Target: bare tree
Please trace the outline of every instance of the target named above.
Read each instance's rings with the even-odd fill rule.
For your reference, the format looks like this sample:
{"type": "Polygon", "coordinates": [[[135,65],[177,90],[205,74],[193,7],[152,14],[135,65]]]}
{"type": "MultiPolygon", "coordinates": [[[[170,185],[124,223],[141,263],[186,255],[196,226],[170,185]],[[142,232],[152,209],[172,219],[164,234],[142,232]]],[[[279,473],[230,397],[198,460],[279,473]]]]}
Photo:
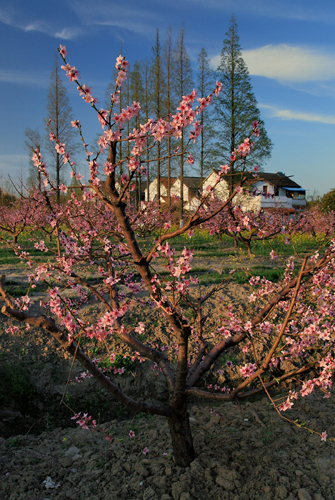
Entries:
{"type": "MultiPolygon", "coordinates": [[[[162,59],[165,72],[164,84],[165,88],[165,92],[164,107],[165,107],[167,116],[171,116],[170,115],[175,106],[175,100],[173,93],[173,53],[172,30],[170,26],[168,31],[166,37],[163,48],[163,54],[162,59]]],[[[168,194],[168,206],[171,207],[171,168],[172,170],[171,159],[172,161],[171,155],[172,143],[173,139],[169,136],[167,139],[167,170],[168,184],[167,188],[168,194]]]]}
{"type": "MultiPolygon", "coordinates": [[[[162,112],[162,70],[161,47],[159,37],[159,31],[157,28],[156,35],[156,39],[155,44],[152,49],[153,53],[152,76],[152,93],[153,97],[152,101],[153,105],[153,115],[155,120],[160,119],[162,112]]],[[[160,143],[161,142],[157,141],[156,149],[157,163],[157,192],[158,202],[160,205],[160,181],[161,171],[160,173],[161,165],[160,157],[161,155],[160,147],[160,143]]]]}
{"type": "Polygon", "coordinates": [[[52,160],[52,166],[55,173],[55,177],[57,193],[57,203],[60,203],[60,193],[59,188],[61,181],[61,176],[64,169],[64,163],[61,162],[60,154],[55,149],[55,143],[65,143],[66,151],[72,156],[78,149],[79,145],[76,132],[72,127],[70,122],[74,120],[69,99],[67,95],[67,91],[62,81],[57,56],[55,56],[55,62],[50,77],[50,81],[47,94],[47,103],[46,107],[47,115],[47,120],[52,119],[51,124],[52,130],[55,136],[55,142],[49,140],[49,135],[46,136],[45,147],[49,154],[52,160]]]}
{"type": "Polygon", "coordinates": [[[38,128],[33,130],[28,127],[25,131],[25,136],[26,138],[25,143],[25,147],[27,150],[29,157],[29,173],[27,181],[27,185],[28,189],[32,189],[33,190],[37,188],[41,192],[41,174],[35,167],[31,158],[32,154],[32,151],[37,149],[41,152],[41,148],[42,140],[38,128]]]}
{"type": "MultiPolygon", "coordinates": [[[[192,72],[189,54],[187,53],[185,43],[185,28],[183,24],[180,30],[175,46],[174,53],[174,87],[177,96],[180,102],[186,93],[192,90],[193,80],[192,72]]],[[[183,188],[184,160],[184,156],[182,153],[180,159],[180,203],[181,205],[180,220],[183,221],[183,205],[184,203],[183,188]]],[[[181,131],[181,137],[179,145],[181,153],[184,149],[184,128],[181,131]]]]}
{"type": "MultiPolygon", "coordinates": [[[[200,166],[200,188],[202,188],[204,176],[208,171],[212,162],[212,151],[214,132],[214,128],[212,124],[212,114],[210,109],[206,108],[201,111],[201,118],[200,122],[202,126],[200,137],[200,143],[198,147],[200,154],[199,162],[200,166]]],[[[213,71],[210,67],[208,55],[205,48],[201,48],[198,58],[197,79],[199,97],[204,98],[209,95],[214,85],[215,80],[213,71]]]]}

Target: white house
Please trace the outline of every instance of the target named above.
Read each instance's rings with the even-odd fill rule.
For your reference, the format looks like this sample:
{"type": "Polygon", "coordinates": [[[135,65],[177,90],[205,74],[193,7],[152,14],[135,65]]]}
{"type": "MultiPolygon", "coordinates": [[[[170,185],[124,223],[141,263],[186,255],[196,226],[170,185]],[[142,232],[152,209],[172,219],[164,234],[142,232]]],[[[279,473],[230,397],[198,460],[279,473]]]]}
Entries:
{"type": "MultiPolygon", "coordinates": [[[[184,204],[186,201],[185,209],[189,211],[188,205],[193,206],[192,200],[196,200],[199,193],[200,183],[200,177],[189,177],[183,176],[183,192],[184,204]]],[[[163,204],[167,200],[168,192],[168,177],[161,177],[160,190],[160,199],[163,204]]],[[[171,196],[180,197],[180,178],[171,178],[171,185],[170,192],[171,196]]],[[[149,184],[149,202],[157,198],[157,177],[149,184]]],[[[147,188],[145,190],[145,200],[147,201],[148,197],[147,188]]]]}
{"type": "MultiPolygon", "coordinates": [[[[157,197],[158,191],[157,187],[158,189],[157,176],[149,185],[149,198],[147,190],[148,192],[147,186],[144,191],[145,195],[145,201],[152,201],[157,197]]],[[[163,204],[168,194],[168,177],[161,177],[160,180],[160,200],[163,204]]],[[[170,178],[171,193],[172,195],[172,188],[173,184],[176,180],[176,178],[170,178]]]]}
{"type": "MultiPolygon", "coordinates": [[[[286,176],[283,172],[269,173],[260,172],[258,175],[259,180],[252,185],[258,195],[255,196],[247,194],[238,195],[234,199],[234,203],[240,204],[243,210],[250,210],[257,211],[262,208],[266,209],[281,208],[291,210],[302,210],[306,205],[306,198],[305,200],[306,191],[289,177],[286,176]]],[[[223,200],[228,198],[229,192],[229,175],[226,175],[220,182],[215,189],[216,196],[223,200]]],[[[205,179],[203,185],[204,192],[208,186],[214,185],[219,171],[213,170],[205,179]]],[[[251,174],[246,174],[249,178],[251,174]]]]}

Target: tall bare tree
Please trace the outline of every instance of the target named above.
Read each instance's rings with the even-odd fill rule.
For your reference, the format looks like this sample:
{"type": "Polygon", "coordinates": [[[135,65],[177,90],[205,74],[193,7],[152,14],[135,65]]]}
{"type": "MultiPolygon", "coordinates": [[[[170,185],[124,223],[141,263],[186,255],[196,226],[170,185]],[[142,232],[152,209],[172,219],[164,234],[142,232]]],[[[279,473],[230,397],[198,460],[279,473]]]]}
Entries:
{"type": "MultiPolygon", "coordinates": [[[[135,61],[133,69],[130,73],[129,87],[130,101],[142,102],[143,94],[143,86],[142,77],[140,69],[140,63],[137,61],[135,61]]],[[[136,182],[135,197],[135,206],[137,210],[140,206],[141,200],[141,172],[136,170],[136,174],[135,178],[136,182]]],[[[141,120],[141,111],[133,118],[134,126],[138,130],[141,120]]],[[[128,124],[130,122],[127,120],[128,124]]]]}
{"type": "MultiPolygon", "coordinates": [[[[159,36],[159,31],[157,28],[156,35],[156,39],[155,44],[152,48],[153,55],[152,62],[152,69],[151,73],[152,81],[152,96],[153,116],[156,121],[161,117],[162,111],[162,69],[161,48],[159,36]]],[[[160,147],[160,143],[158,140],[156,145],[157,167],[157,192],[158,202],[160,205],[160,189],[161,167],[161,162],[160,158],[161,154],[160,147]]]]}
{"type": "Polygon", "coordinates": [[[41,184],[41,174],[34,165],[32,159],[31,160],[32,155],[32,151],[37,149],[41,152],[42,139],[39,132],[38,128],[33,130],[28,127],[25,131],[25,147],[28,153],[29,157],[29,173],[27,181],[27,188],[33,190],[38,189],[40,192],[42,187],[41,184]]]}
{"type": "MultiPolygon", "coordinates": [[[[183,97],[192,90],[193,81],[193,77],[189,54],[187,52],[185,44],[185,28],[183,24],[177,38],[174,50],[174,88],[179,101],[181,101],[183,97]]],[[[183,210],[184,198],[183,194],[184,160],[184,155],[181,153],[180,159],[180,181],[181,185],[180,192],[180,201],[181,205],[180,218],[182,224],[183,218],[183,210]]],[[[184,150],[184,129],[182,129],[180,143],[180,148],[181,152],[184,150]]]]}
{"type": "MultiPolygon", "coordinates": [[[[164,97],[164,107],[167,115],[169,116],[174,108],[176,99],[174,98],[173,89],[173,70],[174,64],[173,55],[173,51],[172,30],[170,26],[167,32],[163,48],[162,58],[164,70],[165,75],[163,84],[165,88],[164,97]]],[[[167,188],[168,194],[168,206],[171,207],[171,171],[172,169],[171,160],[172,138],[168,136],[167,141],[167,168],[168,184],[167,188]]]]}
{"type": "MultiPolygon", "coordinates": [[[[151,108],[150,89],[150,77],[151,71],[150,64],[148,58],[145,58],[141,63],[140,69],[141,73],[141,79],[143,87],[143,94],[141,106],[142,111],[145,122],[149,121],[151,108]]],[[[147,196],[148,202],[150,199],[150,151],[149,147],[150,145],[150,139],[147,134],[146,143],[146,159],[147,181],[147,196]]]]}
{"type": "MultiPolygon", "coordinates": [[[[72,156],[78,150],[79,144],[78,137],[75,130],[70,123],[74,120],[69,99],[67,95],[67,91],[62,81],[60,69],[58,65],[58,59],[56,54],[54,65],[50,77],[50,81],[47,94],[47,105],[46,103],[47,118],[52,120],[51,125],[57,142],[65,143],[67,152],[72,156]]],[[[61,176],[64,171],[64,165],[59,154],[55,149],[55,142],[49,140],[48,134],[45,141],[45,148],[48,152],[53,162],[53,167],[55,174],[55,179],[57,191],[57,202],[60,203],[60,193],[59,188],[61,181],[61,176]]]]}
{"type": "MultiPolygon", "coordinates": [[[[196,149],[199,151],[200,180],[200,188],[202,189],[204,174],[207,174],[209,169],[213,162],[213,154],[212,156],[214,131],[213,122],[213,111],[206,108],[201,113],[201,117],[200,121],[202,126],[200,141],[197,141],[196,149]]],[[[201,48],[198,58],[197,77],[197,84],[199,97],[204,98],[208,96],[215,86],[215,75],[213,71],[210,67],[208,55],[205,48],[201,48]]]]}

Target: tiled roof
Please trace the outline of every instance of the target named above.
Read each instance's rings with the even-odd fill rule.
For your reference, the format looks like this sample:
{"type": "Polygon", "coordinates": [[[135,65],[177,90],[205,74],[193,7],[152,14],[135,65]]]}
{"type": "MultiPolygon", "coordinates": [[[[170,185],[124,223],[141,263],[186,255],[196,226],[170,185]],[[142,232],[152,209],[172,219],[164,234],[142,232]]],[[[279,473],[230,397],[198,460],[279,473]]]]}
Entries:
{"type": "MultiPolygon", "coordinates": [[[[294,181],[289,177],[283,174],[279,173],[272,173],[258,172],[258,179],[263,180],[274,186],[286,188],[301,188],[301,186],[294,181]]],[[[247,178],[251,178],[252,174],[249,172],[245,172],[244,174],[247,178]]],[[[222,177],[228,182],[230,178],[229,174],[222,177]]],[[[217,175],[220,170],[214,169],[213,170],[217,175]]],[[[236,175],[241,174],[238,172],[236,172],[236,175]]]]}
{"type": "Polygon", "coordinates": [[[201,181],[200,177],[185,177],[184,175],[183,179],[183,183],[188,187],[191,189],[199,189],[200,187],[200,181],[201,181]]]}
{"type": "Polygon", "coordinates": [[[266,173],[260,172],[259,174],[259,178],[262,179],[271,184],[278,187],[285,187],[300,188],[301,186],[294,181],[289,177],[276,173],[266,173]]]}
{"type": "MultiPolygon", "coordinates": [[[[168,177],[162,177],[160,178],[161,180],[161,184],[163,184],[167,189],[168,185],[168,177]]],[[[175,182],[176,178],[172,178],[171,176],[170,181],[170,185],[171,187],[174,182],[175,182]]]]}

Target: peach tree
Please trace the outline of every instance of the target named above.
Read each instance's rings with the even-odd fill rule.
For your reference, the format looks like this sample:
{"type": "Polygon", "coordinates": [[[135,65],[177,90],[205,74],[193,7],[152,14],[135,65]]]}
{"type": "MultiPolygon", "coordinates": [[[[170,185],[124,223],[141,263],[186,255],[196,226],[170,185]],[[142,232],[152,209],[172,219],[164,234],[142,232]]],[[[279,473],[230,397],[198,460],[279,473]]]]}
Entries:
{"type": "MultiPolygon", "coordinates": [[[[117,400],[133,411],[162,415],[168,420],[175,463],[185,468],[196,458],[187,407],[189,398],[221,402],[245,398],[265,390],[270,396],[269,389],[293,378],[302,377],[304,381],[275,408],[280,413],[291,407],[295,400],[319,388],[329,397],[335,364],[334,350],[335,303],[334,299],[335,241],[321,256],[317,253],[304,258],[297,273],[294,269],[294,260],[288,259],[283,283],[272,283],[260,277],[249,280],[253,290],[246,301],[243,313],[225,300],[225,291],[234,274],[207,289],[201,288],[198,277],[191,272],[194,252],[186,246],[179,254],[170,243],[174,238],[187,233],[191,240],[195,231],[226,210],[247,181],[242,175],[232,194],[209,210],[209,201],[223,176],[229,174],[232,164],[245,159],[259,134],[258,124],[254,122],[251,134],[231,155],[231,165],[223,165],[213,185],[201,196],[198,209],[177,229],[163,216],[157,204],[142,206],[137,214],[129,204],[129,195],[136,173],[146,174],[147,160],[142,159],[147,148],[169,137],[179,140],[182,129],[190,127],[189,140],[194,142],[202,129],[197,117],[221,89],[220,82],[208,98],[197,98],[196,90],[184,97],[175,114],[142,124],[128,135],[124,135],[124,123],[138,114],[141,105],[135,102],[120,113],[113,113],[113,106],[118,102],[121,86],[127,76],[128,62],[119,55],[116,64],[118,74],[109,109],[99,109],[91,88],[81,83],[78,70],[66,61],[67,50],[61,46],[59,50],[67,76],[76,84],[82,98],[93,107],[103,130],[98,141],[99,151],[93,155],[86,142],[78,119],[71,124],[78,129],[86,153],[90,175],[89,185],[85,186],[63,143],[56,142],[50,121],[50,140],[55,142],[55,149],[71,167],[72,174],[79,183],[64,206],[58,206],[53,201],[54,186],[39,151],[34,152],[33,159],[44,180],[43,194],[48,211],[47,222],[53,228],[57,245],[56,254],[51,256],[48,246],[42,239],[34,244],[45,256],[44,264],[36,263],[29,253],[16,248],[17,255],[30,267],[30,290],[42,279],[48,285],[48,298],[41,304],[45,309],[45,314],[34,315],[29,312],[30,302],[29,293],[16,301],[6,292],[3,279],[0,285],[1,294],[5,302],[2,313],[22,323],[43,329],[51,335],[117,400]],[[163,373],[168,393],[166,400],[158,403],[150,400],[135,399],[126,394],[115,379],[116,374],[106,373],[80,346],[80,339],[97,339],[103,345],[110,360],[116,357],[111,338],[117,338],[122,351],[135,361],[147,360],[163,373]],[[203,381],[232,348],[249,356],[237,367],[240,377],[228,387],[204,386],[203,381]],[[146,309],[154,310],[163,318],[169,340],[168,347],[153,343],[150,334],[146,335],[146,309]],[[91,296],[103,307],[103,312],[98,318],[82,316],[81,312],[91,296]],[[144,247],[139,233],[144,224],[157,228],[155,241],[144,247]],[[131,154],[117,162],[117,144],[129,141],[131,154]],[[222,309],[215,315],[209,313],[208,305],[219,293],[222,299],[222,309]],[[93,284],[84,276],[87,266],[98,275],[98,284],[93,284]],[[125,322],[126,315],[132,313],[134,305],[137,309],[136,324],[132,326],[125,322]],[[156,262],[164,263],[166,274],[158,273],[156,262]],[[109,154],[102,166],[99,162],[104,152],[109,154]],[[81,189],[80,199],[76,194],[76,189],[81,189]],[[148,136],[153,137],[153,144],[147,141],[148,136]],[[73,290],[71,297],[64,291],[73,290]]],[[[89,417],[76,416],[81,426],[96,425],[89,417]]],[[[175,150],[174,156],[187,154],[187,145],[184,150],[175,150]]],[[[69,189],[63,184],[60,188],[64,193],[69,189]]],[[[324,441],[328,437],[324,431],[320,436],[324,441]]],[[[188,162],[193,163],[194,159],[188,154],[188,162]]],[[[227,231],[231,223],[227,218],[227,231]]]]}

